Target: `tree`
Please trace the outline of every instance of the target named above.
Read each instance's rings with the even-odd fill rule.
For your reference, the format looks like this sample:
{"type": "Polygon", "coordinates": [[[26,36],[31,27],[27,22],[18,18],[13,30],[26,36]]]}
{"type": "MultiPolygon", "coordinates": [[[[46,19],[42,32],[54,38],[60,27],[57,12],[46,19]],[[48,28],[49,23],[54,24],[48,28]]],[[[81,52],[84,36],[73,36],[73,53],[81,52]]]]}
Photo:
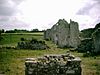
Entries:
{"type": "Polygon", "coordinates": [[[3,38],[3,36],[2,38],[1,33],[4,33],[4,29],[3,29],[1,30],[0,31],[0,42],[3,38]]]}
{"type": "Polygon", "coordinates": [[[1,28],[0,33],[4,33],[5,32],[3,28],[2,30],[1,28]]]}
{"type": "Polygon", "coordinates": [[[31,32],[38,32],[40,30],[36,29],[32,29],[31,32]]]}
{"type": "Polygon", "coordinates": [[[97,25],[96,23],[95,30],[99,28],[100,28],[100,23],[98,23],[97,25]]]}

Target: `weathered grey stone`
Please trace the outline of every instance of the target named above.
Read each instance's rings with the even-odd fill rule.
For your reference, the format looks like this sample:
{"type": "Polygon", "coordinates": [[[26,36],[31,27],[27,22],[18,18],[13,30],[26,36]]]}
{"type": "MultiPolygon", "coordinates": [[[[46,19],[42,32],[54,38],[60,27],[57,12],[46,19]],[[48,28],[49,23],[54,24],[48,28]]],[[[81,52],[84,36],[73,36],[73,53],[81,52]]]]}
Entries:
{"type": "Polygon", "coordinates": [[[51,29],[46,29],[48,30],[44,31],[44,39],[46,40],[50,40],[51,38],[51,32],[50,34],[51,29]]]}
{"type": "Polygon", "coordinates": [[[27,58],[24,60],[29,61],[35,61],[37,59],[33,58],[27,58]]]}
{"type": "Polygon", "coordinates": [[[93,34],[94,48],[95,46],[94,52],[96,53],[100,53],[100,28],[98,28],[93,34]]]}
{"type": "Polygon", "coordinates": [[[45,43],[45,41],[39,41],[36,39],[32,38],[31,40],[27,40],[18,42],[17,48],[20,49],[25,49],[38,50],[44,50],[48,48],[49,48],[45,43]]]}
{"type": "Polygon", "coordinates": [[[25,62],[25,75],[81,75],[81,70],[82,72],[81,68],[81,66],[80,62],[81,64],[81,59],[79,58],[74,57],[76,58],[71,58],[69,57],[74,55],[69,55],[69,56],[65,54],[57,55],[50,54],[52,55],[50,55],[45,55],[44,57],[36,58],[38,59],[34,58],[36,59],[35,61],[33,57],[33,59],[31,58],[29,59],[28,57],[27,60],[25,62]],[[64,58],[69,58],[66,60],[64,60],[64,58]],[[51,58],[49,59],[47,61],[47,58],[51,58]]]}
{"type": "Polygon", "coordinates": [[[58,38],[58,46],[61,47],[67,46],[68,48],[69,44],[70,38],[69,39],[70,34],[69,30],[70,31],[68,22],[63,19],[62,21],[61,18],[58,22],[57,30],[57,34],[56,35],[58,38]]]}
{"type": "Polygon", "coordinates": [[[57,32],[57,28],[56,23],[51,29],[51,39],[56,45],[58,43],[58,39],[57,32]]]}
{"type": "Polygon", "coordinates": [[[44,32],[44,36],[47,36],[47,38],[51,38],[52,41],[60,47],[63,47],[61,48],[66,47],[76,47],[80,44],[79,33],[78,23],[70,20],[70,21],[69,25],[68,22],[66,20],[62,19],[60,19],[51,29],[50,31],[47,30],[45,34],[44,32]],[[50,35],[46,35],[47,32],[48,34],[48,31],[50,35]]]}
{"type": "Polygon", "coordinates": [[[71,20],[70,21],[70,43],[69,41],[70,46],[75,47],[77,47],[80,43],[79,32],[79,28],[78,23],[71,20]]]}

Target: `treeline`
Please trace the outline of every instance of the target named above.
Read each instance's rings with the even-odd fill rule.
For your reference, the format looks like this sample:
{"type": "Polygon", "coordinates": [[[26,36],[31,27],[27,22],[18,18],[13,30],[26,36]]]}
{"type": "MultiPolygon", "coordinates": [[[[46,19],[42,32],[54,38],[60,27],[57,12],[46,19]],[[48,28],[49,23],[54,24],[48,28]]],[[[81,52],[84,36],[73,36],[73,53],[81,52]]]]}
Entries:
{"type": "Polygon", "coordinates": [[[91,38],[93,33],[99,28],[100,28],[100,23],[96,24],[94,28],[90,28],[82,30],[81,29],[80,36],[80,37],[85,38],[91,38]]]}
{"type": "Polygon", "coordinates": [[[21,29],[20,31],[20,29],[8,30],[0,29],[0,34],[3,33],[25,33],[38,32],[43,32],[45,30],[39,31],[38,29],[26,30],[21,29]]]}

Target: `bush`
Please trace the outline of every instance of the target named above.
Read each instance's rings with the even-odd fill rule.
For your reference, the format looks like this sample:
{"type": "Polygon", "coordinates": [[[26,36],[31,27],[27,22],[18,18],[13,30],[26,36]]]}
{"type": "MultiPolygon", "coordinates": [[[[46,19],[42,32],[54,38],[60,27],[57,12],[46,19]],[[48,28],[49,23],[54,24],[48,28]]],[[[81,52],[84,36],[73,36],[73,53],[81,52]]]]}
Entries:
{"type": "Polygon", "coordinates": [[[93,33],[95,29],[93,28],[87,28],[89,29],[85,29],[81,31],[80,36],[80,37],[85,38],[91,38],[92,34],[93,33]]]}
{"type": "Polygon", "coordinates": [[[50,39],[45,39],[46,41],[50,41],[50,39]]]}
{"type": "Polygon", "coordinates": [[[81,43],[76,50],[78,50],[78,52],[85,52],[90,51],[88,52],[93,52],[94,48],[93,39],[89,38],[82,40],[81,43]]]}
{"type": "Polygon", "coordinates": [[[29,42],[34,43],[38,43],[37,39],[31,38],[33,39],[29,42]]]}
{"type": "Polygon", "coordinates": [[[45,41],[39,41],[39,43],[44,44],[45,44],[45,41]]]}
{"type": "Polygon", "coordinates": [[[25,39],[23,38],[21,38],[21,41],[25,41],[25,39]]]}

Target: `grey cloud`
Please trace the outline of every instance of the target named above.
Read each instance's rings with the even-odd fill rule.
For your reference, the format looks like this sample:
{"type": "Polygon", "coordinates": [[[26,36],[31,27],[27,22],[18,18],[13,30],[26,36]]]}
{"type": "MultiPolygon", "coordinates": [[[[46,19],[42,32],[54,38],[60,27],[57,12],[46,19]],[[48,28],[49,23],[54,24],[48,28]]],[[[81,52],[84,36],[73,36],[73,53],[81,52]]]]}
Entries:
{"type": "Polygon", "coordinates": [[[86,4],[88,5],[80,9],[77,13],[79,15],[85,15],[89,14],[89,12],[92,8],[94,5],[88,4],[86,4]]]}
{"type": "Polygon", "coordinates": [[[19,4],[24,1],[26,0],[12,0],[14,3],[18,5],[19,4]]]}
{"type": "Polygon", "coordinates": [[[0,0],[0,15],[3,16],[10,16],[16,13],[17,11],[17,6],[23,1],[25,0],[0,0]]]}
{"type": "MultiPolygon", "coordinates": [[[[80,15],[89,15],[92,9],[93,10],[95,11],[95,9],[100,10],[100,0],[91,0],[85,5],[87,6],[85,6],[78,11],[77,14],[80,15]]],[[[100,11],[99,10],[99,12],[100,12],[100,11]]]]}
{"type": "Polygon", "coordinates": [[[1,15],[0,20],[0,22],[4,22],[7,21],[5,22],[9,21],[10,18],[8,16],[2,17],[1,15]]]}
{"type": "Polygon", "coordinates": [[[0,15],[3,16],[10,16],[14,14],[16,10],[14,8],[5,6],[0,6],[0,15]]]}
{"type": "Polygon", "coordinates": [[[6,4],[10,2],[12,2],[16,4],[20,4],[22,1],[26,1],[24,0],[0,0],[0,6],[2,4],[6,4]]]}
{"type": "Polygon", "coordinates": [[[87,4],[76,13],[76,14],[84,17],[85,16],[87,16],[91,18],[92,19],[88,19],[88,20],[92,20],[92,21],[88,23],[88,21],[83,23],[83,24],[80,25],[81,28],[79,29],[83,28],[82,29],[86,28],[93,27],[98,23],[100,23],[100,0],[87,0],[87,4]],[[86,25],[86,26],[85,27],[85,25],[86,25]]]}
{"type": "Polygon", "coordinates": [[[0,29],[10,30],[13,29],[30,29],[30,25],[27,24],[21,21],[16,20],[18,21],[14,22],[5,22],[7,23],[3,22],[5,23],[1,22],[0,23],[0,29]]]}
{"type": "Polygon", "coordinates": [[[14,15],[18,13],[18,11],[17,6],[23,1],[25,0],[0,0],[0,22],[1,24],[0,25],[4,23],[8,23],[11,19],[12,20],[14,19],[11,17],[16,16],[14,15]]]}
{"type": "Polygon", "coordinates": [[[4,3],[8,0],[0,0],[0,5],[2,4],[6,4],[4,3]]]}
{"type": "Polygon", "coordinates": [[[95,1],[98,3],[100,3],[100,0],[92,0],[95,1]]]}

